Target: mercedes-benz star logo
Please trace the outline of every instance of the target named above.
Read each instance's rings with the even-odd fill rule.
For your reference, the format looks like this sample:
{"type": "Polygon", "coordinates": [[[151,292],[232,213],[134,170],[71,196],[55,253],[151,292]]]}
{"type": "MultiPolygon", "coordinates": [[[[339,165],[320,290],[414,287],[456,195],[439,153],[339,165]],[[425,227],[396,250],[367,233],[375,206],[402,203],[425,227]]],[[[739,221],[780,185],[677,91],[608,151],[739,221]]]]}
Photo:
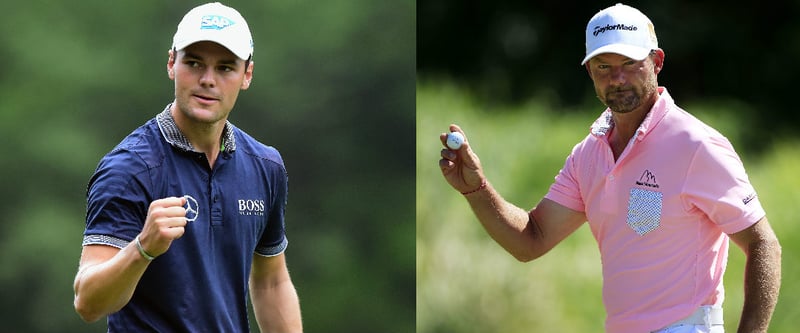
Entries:
{"type": "Polygon", "coordinates": [[[186,218],[188,222],[195,221],[199,215],[199,207],[198,203],[196,199],[189,195],[184,195],[184,198],[186,198],[186,204],[184,207],[186,210],[186,218]]]}

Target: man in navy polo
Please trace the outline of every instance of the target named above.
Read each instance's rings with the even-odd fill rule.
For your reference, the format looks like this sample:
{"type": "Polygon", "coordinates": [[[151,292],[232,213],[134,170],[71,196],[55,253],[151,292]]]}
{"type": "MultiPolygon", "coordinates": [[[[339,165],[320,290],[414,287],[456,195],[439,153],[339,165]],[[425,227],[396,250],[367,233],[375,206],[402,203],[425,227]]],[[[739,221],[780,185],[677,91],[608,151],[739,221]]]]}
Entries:
{"type": "Polygon", "coordinates": [[[284,231],[284,211],[287,198],[287,174],[278,151],[257,141],[226,120],[240,92],[249,87],[254,66],[252,37],[244,18],[235,10],[215,2],[193,8],[178,25],[167,64],[168,76],[175,84],[175,100],[152,119],[134,131],[101,160],[89,183],[87,198],[87,219],[79,270],[74,283],[74,307],[84,321],[93,322],[107,315],[109,332],[243,332],[249,330],[247,300],[249,294],[260,330],[267,332],[302,332],[298,297],[288,272],[284,254],[288,242],[284,231]]]}

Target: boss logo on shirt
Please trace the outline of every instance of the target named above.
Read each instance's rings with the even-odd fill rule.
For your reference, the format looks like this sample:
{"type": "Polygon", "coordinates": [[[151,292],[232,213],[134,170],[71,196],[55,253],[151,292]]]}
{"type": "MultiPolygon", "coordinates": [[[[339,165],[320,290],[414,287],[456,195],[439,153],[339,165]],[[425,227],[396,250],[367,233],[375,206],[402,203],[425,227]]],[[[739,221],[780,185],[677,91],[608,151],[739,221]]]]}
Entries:
{"type": "Polygon", "coordinates": [[[239,199],[238,202],[239,215],[251,216],[253,215],[262,216],[264,215],[265,207],[265,201],[256,199],[239,199]]]}

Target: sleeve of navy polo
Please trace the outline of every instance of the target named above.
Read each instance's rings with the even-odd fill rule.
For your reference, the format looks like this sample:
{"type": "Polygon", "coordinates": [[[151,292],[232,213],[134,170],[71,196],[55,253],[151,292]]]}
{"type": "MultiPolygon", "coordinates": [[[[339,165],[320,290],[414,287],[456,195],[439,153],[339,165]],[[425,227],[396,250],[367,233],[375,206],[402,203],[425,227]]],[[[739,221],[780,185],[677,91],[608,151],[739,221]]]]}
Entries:
{"type": "Polygon", "coordinates": [[[83,245],[101,244],[121,248],[125,246],[136,237],[141,230],[146,217],[148,204],[145,187],[141,179],[137,175],[135,165],[139,165],[134,154],[124,150],[114,150],[101,160],[94,174],[89,181],[87,192],[86,228],[84,234],[83,245]]]}
{"type": "Polygon", "coordinates": [[[285,213],[285,209],[288,197],[288,177],[285,169],[282,163],[276,163],[275,167],[271,168],[270,176],[268,180],[268,193],[270,194],[269,207],[267,218],[267,224],[255,251],[256,254],[264,256],[275,256],[280,254],[288,247],[288,240],[285,234],[285,225],[284,221],[285,213]]]}

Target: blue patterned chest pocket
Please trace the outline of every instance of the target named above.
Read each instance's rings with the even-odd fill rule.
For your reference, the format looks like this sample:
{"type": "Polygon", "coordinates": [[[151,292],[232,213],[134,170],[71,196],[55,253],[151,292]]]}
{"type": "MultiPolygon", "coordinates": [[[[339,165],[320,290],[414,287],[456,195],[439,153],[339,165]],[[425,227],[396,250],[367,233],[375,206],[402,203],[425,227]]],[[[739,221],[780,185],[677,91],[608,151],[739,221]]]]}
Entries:
{"type": "Polygon", "coordinates": [[[635,232],[641,236],[654,230],[659,227],[662,214],[663,198],[663,193],[636,188],[632,188],[630,192],[627,217],[627,223],[635,232]]]}

